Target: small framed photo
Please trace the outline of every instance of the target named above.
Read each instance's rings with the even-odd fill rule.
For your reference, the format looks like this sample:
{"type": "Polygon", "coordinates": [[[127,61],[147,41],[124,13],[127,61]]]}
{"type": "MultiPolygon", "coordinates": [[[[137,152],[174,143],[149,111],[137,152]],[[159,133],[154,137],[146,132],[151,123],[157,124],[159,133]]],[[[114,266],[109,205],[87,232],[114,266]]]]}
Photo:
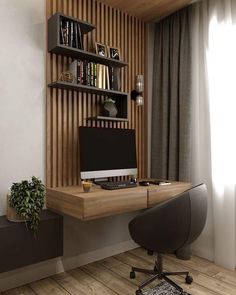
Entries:
{"type": "Polygon", "coordinates": [[[108,56],[107,53],[107,46],[104,44],[100,44],[102,43],[95,42],[95,50],[98,55],[106,57],[108,56]]]}
{"type": "Polygon", "coordinates": [[[120,60],[121,60],[120,53],[120,49],[118,48],[112,47],[108,47],[108,56],[113,59],[120,60]]]}

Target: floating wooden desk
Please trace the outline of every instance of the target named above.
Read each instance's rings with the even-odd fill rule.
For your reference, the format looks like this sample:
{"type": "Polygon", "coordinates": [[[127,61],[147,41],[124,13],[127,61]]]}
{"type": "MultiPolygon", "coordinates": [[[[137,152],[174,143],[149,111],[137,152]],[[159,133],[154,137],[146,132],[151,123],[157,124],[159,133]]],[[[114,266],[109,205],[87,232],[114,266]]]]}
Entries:
{"type": "Polygon", "coordinates": [[[66,214],[82,220],[88,220],[134,211],[151,207],[158,203],[162,202],[169,199],[190,188],[192,184],[185,182],[172,182],[171,185],[160,186],[154,185],[146,186],[139,186],[132,188],[113,190],[104,190],[93,186],[89,193],[84,193],[81,186],[75,186],[52,188],[47,188],[47,208],[56,211],[56,212],[66,214]]]}

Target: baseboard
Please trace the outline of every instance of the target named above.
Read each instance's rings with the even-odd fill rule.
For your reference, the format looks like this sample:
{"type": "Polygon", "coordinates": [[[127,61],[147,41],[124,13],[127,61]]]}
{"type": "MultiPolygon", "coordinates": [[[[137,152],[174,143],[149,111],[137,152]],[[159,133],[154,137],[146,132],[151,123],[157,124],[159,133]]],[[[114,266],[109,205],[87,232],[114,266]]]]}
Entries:
{"type": "Polygon", "coordinates": [[[195,256],[196,256],[206,259],[210,261],[214,261],[214,255],[212,250],[210,249],[208,249],[198,248],[195,247],[190,250],[192,250],[192,254],[195,256]]]}
{"type": "Polygon", "coordinates": [[[72,257],[64,257],[53,259],[43,262],[26,267],[15,270],[5,273],[0,274],[0,292],[27,284],[31,282],[45,278],[55,274],[63,272],[77,267],[115,255],[138,247],[138,245],[131,240],[130,240],[109,246],[76,256],[72,257]]]}

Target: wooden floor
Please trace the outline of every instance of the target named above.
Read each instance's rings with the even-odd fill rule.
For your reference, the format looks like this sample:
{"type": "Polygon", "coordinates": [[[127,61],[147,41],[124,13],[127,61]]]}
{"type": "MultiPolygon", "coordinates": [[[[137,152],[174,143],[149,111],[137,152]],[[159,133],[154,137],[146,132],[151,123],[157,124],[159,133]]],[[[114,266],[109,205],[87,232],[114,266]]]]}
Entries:
{"type": "MultiPolygon", "coordinates": [[[[134,250],[111,257],[64,273],[47,278],[16,289],[7,291],[2,294],[7,295],[34,295],[36,294],[43,295],[113,295],[117,294],[124,295],[134,295],[138,284],[148,277],[142,274],[138,274],[134,280],[129,279],[130,266],[137,266],[147,268],[152,268],[154,259],[153,256],[148,256],[144,250],[140,248],[134,250]]],[[[236,295],[236,272],[226,270],[217,266],[206,260],[194,256],[190,261],[177,260],[174,256],[169,255],[164,257],[164,268],[168,271],[189,270],[195,282],[190,285],[185,285],[183,277],[173,277],[174,280],[193,295],[213,294],[228,295],[236,295]]]]}

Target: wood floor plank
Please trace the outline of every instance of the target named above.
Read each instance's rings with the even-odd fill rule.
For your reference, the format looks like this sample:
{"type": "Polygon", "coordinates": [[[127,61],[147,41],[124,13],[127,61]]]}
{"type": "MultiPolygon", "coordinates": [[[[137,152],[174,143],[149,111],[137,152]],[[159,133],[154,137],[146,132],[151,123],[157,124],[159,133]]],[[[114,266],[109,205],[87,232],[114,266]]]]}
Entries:
{"type": "Polygon", "coordinates": [[[1,295],[1,294],[6,295],[35,295],[36,293],[28,286],[24,286],[17,288],[1,293],[0,294],[1,295]]]}
{"type": "Polygon", "coordinates": [[[70,293],[65,290],[59,285],[51,278],[47,278],[49,279],[45,279],[35,282],[31,283],[30,286],[36,294],[41,295],[67,295],[70,293]]]}
{"type": "MultiPolygon", "coordinates": [[[[114,272],[121,277],[122,277],[129,280],[130,282],[135,284],[137,286],[145,280],[149,278],[149,276],[145,274],[141,273],[137,273],[135,279],[130,279],[130,275],[131,267],[129,264],[123,263],[117,259],[113,257],[110,257],[97,262],[103,265],[107,268],[114,272]]],[[[156,282],[154,282],[154,283],[149,286],[155,286],[156,284],[156,282]]]]}
{"type": "Polygon", "coordinates": [[[82,269],[97,280],[105,285],[118,294],[122,295],[126,294],[127,295],[134,295],[137,288],[137,286],[133,283],[126,279],[122,278],[116,274],[98,263],[93,263],[82,267],[82,269]]]}
{"type": "MultiPolygon", "coordinates": [[[[236,290],[233,284],[230,284],[229,279],[227,283],[223,281],[218,280],[214,277],[211,276],[214,271],[219,268],[210,262],[206,261],[205,262],[207,265],[207,269],[211,267],[212,271],[210,276],[207,276],[206,271],[202,269],[202,265],[199,261],[199,266],[196,262],[198,259],[195,259],[195,261],[189,260],[181,260],[177,259],[169,255],[164,257],[164,266],[167,271],[180,271],[184,270],[189,269],[192,276],[194,280],[194,284],[190,286],[185,285],[184,289],[186,290],[188,289],[192,291],[193,287],[196,288],[195,283],[205,289],[209,292],[213,292],[213,294],[230,295],[236,294],[236,290]],[[199,269],[205,272],[201,273],[198,269],[199,269]],[[182,267],[183,265],[184,269],[182,267]]],[[[153,262],[154,258],[151,256],[146,255],[145,251],[139,248],[129,252],[138,255],[137,258],[142,258],[148,261],[153,262]]],[[[200,259],[204,263],[204,259],[200,259]]],[[[178,281],[177,277],[175,278],[178,281]]],[[[205,293],[208,294],[210,293],[205,293]]]]}
{"type": "MultiPolygon", "coordinates": [[[[153,269],[155,256],[149,256],[141,247],[133,250],[113,256],[91,264],[54,276],[50,278],[38,281],[25,286],[4,292],[2,295],[56,295],[134,295],[138,285],[148,277],[146,274],[136,273],[136,278],[132,280],[128,277],[132,266],[136,266],[142,268],[153,269]]],[[[163,261],[164,269],[168,271],[181,271],[185,270],[190,271],[191,276],[193,276],[194,282],[188,286],[182,276],[175,276],[171,277],[175,282],[192,295],[236,295],[236,272],[226,270],[204,259],[194,256],[188,261],[179,260],[173,255],[165,255],[163,261]]],[[[155,286],[159,281],[155,281],[152,286],[155,286]]]]}
{"type": "MultiPolygon", "coordinates": [[[[236,287],[236,272],[234,271],[230,271],[226,270],[222,271],[222,270],[218,272],[220,273],[218,273],[213,277],[215,278],[226,283],[228,283],[236,287]]],[[[236,291],[235,292],[236,294],[236,291]]]]}
{"type": "Polygon", "coordinates": [[[69,272],[65,274],[61,274],[59,275],[55,278],[58,283],[59,284],[65,288],[71,295],[75,295],[79,294],[84,295],[98,295],[102,294],[107,295],[114,295],[118,294],[114,292],[99,282],[82,271],[78,269],[69,272]]]}

